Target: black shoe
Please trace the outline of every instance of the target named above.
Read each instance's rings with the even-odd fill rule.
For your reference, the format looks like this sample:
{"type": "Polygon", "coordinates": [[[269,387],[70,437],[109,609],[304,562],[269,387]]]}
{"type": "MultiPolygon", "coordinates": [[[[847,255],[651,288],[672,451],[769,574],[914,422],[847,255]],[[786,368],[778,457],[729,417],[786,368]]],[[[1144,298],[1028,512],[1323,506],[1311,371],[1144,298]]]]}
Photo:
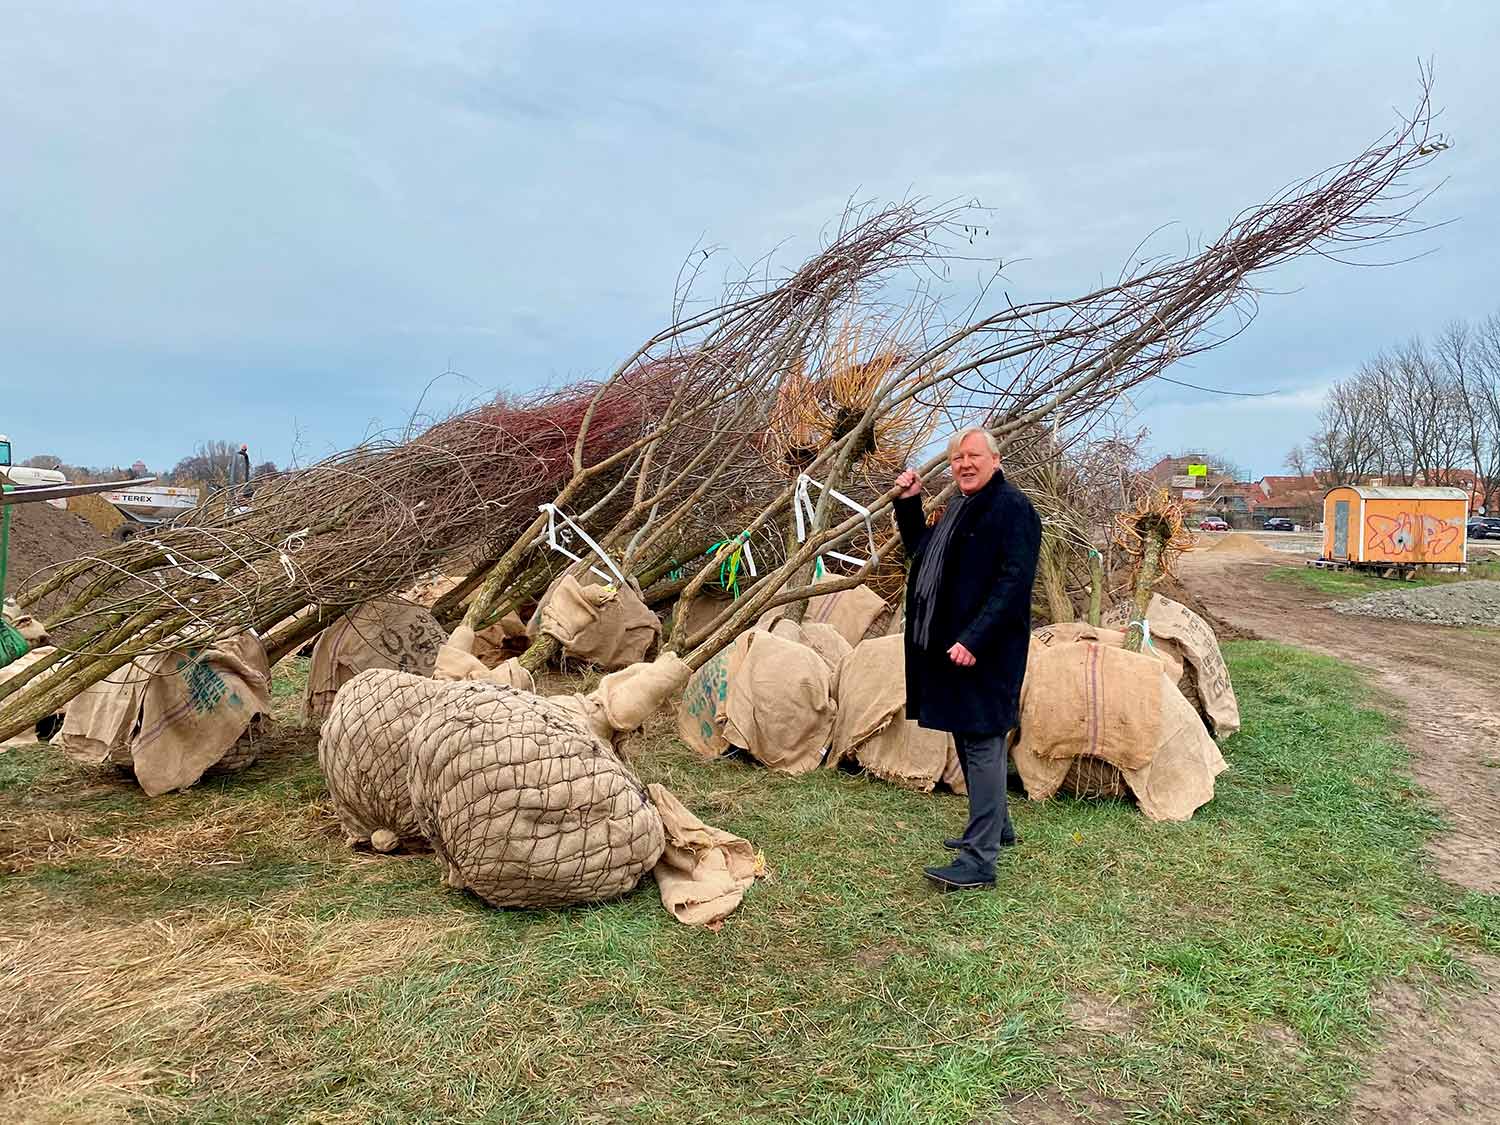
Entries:
{"type": "MultiPolygon", "coordinates": [[[[950,838],[942,840],[942,846],[951,851],[960,851],[963,846],[963,838],[950,838]]],[[[1020,843],[1019,837],[1013,834],[1008,837],[1002,836],[1000,843],[1001,847],[1013,847],[1020,843]]]]}
{"type": "Polygon", "coordinates": [[[992,889],[996,885],[993,876],[985,877],[967,864],[960,862],[941,867],[924,867],[924,875],[944,892],[977,889],[992,889]]]}

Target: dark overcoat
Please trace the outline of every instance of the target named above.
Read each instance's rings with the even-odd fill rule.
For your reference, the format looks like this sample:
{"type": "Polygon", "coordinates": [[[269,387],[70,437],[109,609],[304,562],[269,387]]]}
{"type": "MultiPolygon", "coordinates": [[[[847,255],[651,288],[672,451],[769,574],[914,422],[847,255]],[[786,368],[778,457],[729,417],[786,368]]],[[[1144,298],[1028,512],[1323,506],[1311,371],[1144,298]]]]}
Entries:
{"type": "MultiPolygon", "coordinates": [[[[965,502],[955,517],[962,521],[946,549],[928,650],[919,649],[913,642],[912,595],[923,551],[932,533],[925,523],[920,495],[895,501],[894,510],[908,561],[905,649],[907,716],[927,728],[971,735],[1000,735],[1018,724],[1020,694],[1030,638],[1032,595],[1041,540],[1041,522],[1029,499],[998,471],[988,484],[965,502]],[[966,668],[953,664],[946,651],[957,641],[976,657],[976,664],[966,668]]],[[[951,505],[943,518],[955,518],[951,505]]]]}

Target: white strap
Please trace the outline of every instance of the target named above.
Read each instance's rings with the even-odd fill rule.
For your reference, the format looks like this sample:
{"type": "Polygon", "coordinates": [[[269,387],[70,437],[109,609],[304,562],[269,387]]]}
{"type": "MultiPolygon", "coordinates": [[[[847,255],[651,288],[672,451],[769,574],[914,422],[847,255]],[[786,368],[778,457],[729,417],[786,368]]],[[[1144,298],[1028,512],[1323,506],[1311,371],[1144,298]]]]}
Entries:
{"type": "Polygon", "coordinates": [[[539,510],[548,515],[547,536],[548,547],[576,561],[584,561],[584,557],[573,552],[557,538],[557,521],[561,520],[568,528],[575,532],[600,560],[608,567],[614,578],[590,563],[590,570],[607,583],[612,582],[622,588],[627,585],[626,579],[606,552],[573,520],[551,503],[539,505],[539,510]]]}
{"type": "Polygon", "coordinates": [[[160,541],[150,539],[149,543],[162,551],[169,563],[177,568],[188,577],[208,579],[217,582],[222,581],[222,577],[207,567],[195,572],[179,561],[160,541]]]}
{"type": "MultiPolygon", "coordinates": [[[[798,478],[794,499],[797,539],[799,544],[805,541],[815,515],[815,508],[811,494],[812,487],[828,491],[833,499],[862,517],[873,549],[874,536],[869,509],[835,489],[827,489],[824,485],[802,473],[798,478]]],[[[831,550],[824,553],[829,556],[857,567],[865,566],[868,560],[831,550]]]]}
{"type": "Polygon", "coordinates": [[[295,583],[298,579],[295,566],[291,558],[291,553],[301,550],[310,531],[310,527],[289,534],[278,547],[278,557],[289,582],[295,583]]]}

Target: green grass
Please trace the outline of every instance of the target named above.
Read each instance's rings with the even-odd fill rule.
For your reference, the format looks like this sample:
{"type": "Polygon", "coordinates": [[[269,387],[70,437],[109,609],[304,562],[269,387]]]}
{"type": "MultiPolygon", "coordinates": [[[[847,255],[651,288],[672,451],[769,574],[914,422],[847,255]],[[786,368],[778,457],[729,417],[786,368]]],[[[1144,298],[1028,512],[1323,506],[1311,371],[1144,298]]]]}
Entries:
{"type": "MultiPolygon", "coordinates": [[[[767,1121],[959,1123],[1002,1119],[1029,1099],[1108,1120],[1318,1120],[1338,1111],[1373,1044],[1369,1000],[1386,982],[1407,976],[1437,991],[1465,986],[1472,951],[1500,952],[1500,900],[1448,889],[1423,868],[1420,849],[1439,821],[1409,779],[1396,728],[1356,674],[1343,665],[1265,641],[1226,645],[1246,728],[1228,743],[1216,799],[1185,825],[1152,824],[1122,802],[1018,802],[1014,814],[1025,845],[1004,855],[996,893],[943,897],[925,887],[919,873],[963,820],[965,803],[843,774],[784,778],[739,763],[702,763],[658,729],[637,750],[642,777],[665,783],[704,819],[752,839],[772,868],[718,934],[678,926],[663,912],[650,881],[622,901],[567,911],[496,911],[440,886],[429,860],[349,853],[322,805],[310,735],[244,774],[154,802],[37,751],[0,756],[0,821],[15,842],[42,822],[74,824],[72,850],[19,862],[0,884],[0,918],[86,941],[103,968],[115,948],[160,949],[159,921],[215,936],[185,943],[248,983],[173,1006],[164,983],[129,1026],[88,1028],[89,1045],[30,1075],[32,1102],[66,1120],[122,1104],[139,1120],[168,1122],[767,1121]],[[150,1071],[133,1085],[115,1077],[146,1061],[150,1071]]],[[[56,1002],[40,971],[24,981],[39,1005],[56,1002]]],[[[57,997],[81,985],[58,970],[57,997]]]]}
{"type": "Polygon", "coordinates": [[[1301,586],[1336,599],[1354,597],[1369,593],[1471,580],[1500,580],[1500,560],[1487,560],[1471,564],[1463,574],[1441,572],[1421,575],[1410,580],[1400,581],[1354,571],[1339,571],[1310,567],[1279,567],[1268,572],[1267,580],[1301,586]]]}

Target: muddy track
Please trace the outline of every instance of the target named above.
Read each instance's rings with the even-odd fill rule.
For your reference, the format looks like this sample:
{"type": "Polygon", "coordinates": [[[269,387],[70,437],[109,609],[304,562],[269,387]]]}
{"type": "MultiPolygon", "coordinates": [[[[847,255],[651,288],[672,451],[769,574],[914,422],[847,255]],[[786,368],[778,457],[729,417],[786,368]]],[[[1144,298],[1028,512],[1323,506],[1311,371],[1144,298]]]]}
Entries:
{"type": "Polygon", "coordinates": [[[1205,552],[1188,556],[1180,566],[1182,580],[1218,617],[1261,636],[1332,655],[1373,673],[1376,683],[1403,703],[1415,778],[1441,802],[1452,829],[1434,841],[1431,848],[1437,871],[1448,881],[1477,890],[1500,894],[1500,683],[1500,640],[1491,635],[1433,625],[1342,615],[1320,606],[1328,597],[1293,584],[1267,581],[1269,570],[1293,560],[1205,552]]]}
{"type": "MultiPolygon", "coordinates": [[[[1272,567],[1301,564],[1297,558],[1204,551],[1188,555],[1179,566],[1181,580],[1212,613],[1236,628],[1339,658],[1372,674],[1376,683],[1402,703],[1415,779],[1437,799],[1450,826],[1429,844],[1436,873],[1457,886],[1500,894],[1500,637],[1439,626],[1342,615],[1322,607],[1328,596],[1266,578],[1272,567]]],[[[1471,961],[1486,988],[1451,998],[1442,1010],[1427,1009],[1409,984],[1393,987],[1375,1002],[1376,1018],[1388,1030],[1367,1082],[1354,1096],[1349,1120],[1365,1123],[1500,1122],[1500,1069],[1493,1060],[1500,1049],[1500,959],[1478,958],[1471,961]]]]}

